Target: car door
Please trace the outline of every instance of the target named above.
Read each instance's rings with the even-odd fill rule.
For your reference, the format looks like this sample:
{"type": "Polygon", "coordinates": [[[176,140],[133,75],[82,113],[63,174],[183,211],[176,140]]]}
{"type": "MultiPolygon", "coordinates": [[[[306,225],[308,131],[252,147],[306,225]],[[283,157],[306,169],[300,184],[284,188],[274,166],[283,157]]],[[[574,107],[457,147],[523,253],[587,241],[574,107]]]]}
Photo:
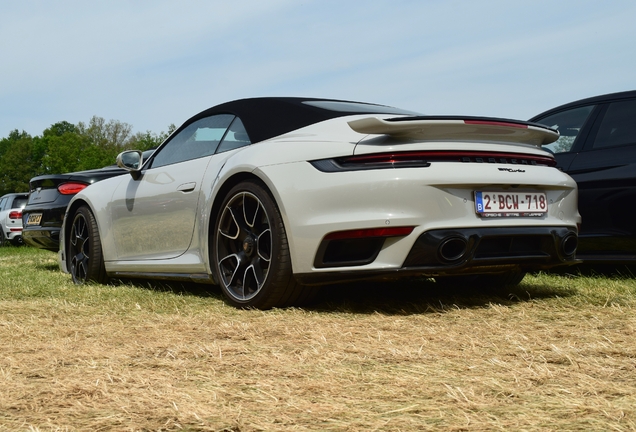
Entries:
{"type": "Polygon", "coordinates": [[[577,182],[579,189],[579,209],[582,216],[582,232],[586,241],[581,243],[580,254],[636,254],[636,99],[610,101],[602,105],[598,116],[582,149],[576,154],[567,171],[577,182]]]}
{"type": "Polygon", "coordinates": [[[221,158],[215,155],[222,140],[235,117],[229,114],[223,114],[203,118],[186,125],[155,152],[142,171],[141,177],[137,180],[129,176],[117,186],[112,199],[111,224],[117,259],[122,260],[155,259],[167,259],[176,257],[184,253],[191,243],[201,194],[201,186],[206,170],[218,170],[221,158]]]}

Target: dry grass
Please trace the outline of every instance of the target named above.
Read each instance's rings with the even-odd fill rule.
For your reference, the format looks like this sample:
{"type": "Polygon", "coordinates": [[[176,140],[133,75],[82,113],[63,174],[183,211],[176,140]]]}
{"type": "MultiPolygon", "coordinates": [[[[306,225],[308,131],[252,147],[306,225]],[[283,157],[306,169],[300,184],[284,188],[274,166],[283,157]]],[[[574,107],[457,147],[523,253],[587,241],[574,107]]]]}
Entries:
{"type": "Polygon", "coordinates": [[[55,269],[54,254],[22,248],[0,249],[0,429],[32,431],[117,430],[125,431],[382,430],[636,430],[636,359],[635,330],[636,280],[626,277],[529,275],[515,292],[471,294],[464,292],[437,292],[434,282],[420,281],[398,284],[362,284],[329,288],[325,301],[309,309],[239,311],[225,305],[213,287],[148,284],[76,287],[55,269]]]}

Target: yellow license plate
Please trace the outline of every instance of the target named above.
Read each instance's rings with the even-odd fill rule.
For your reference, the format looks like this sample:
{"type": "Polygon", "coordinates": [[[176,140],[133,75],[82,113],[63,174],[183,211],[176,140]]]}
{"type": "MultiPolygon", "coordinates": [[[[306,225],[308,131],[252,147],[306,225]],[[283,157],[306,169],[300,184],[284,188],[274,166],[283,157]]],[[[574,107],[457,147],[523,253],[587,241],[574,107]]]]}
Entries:
{"type": "Polygon", "coordinates": [[[38,213],[32,213],[34,214],[30,214],[27,221],[27,225],[39,225],[41,221],[42,217],[42,214],[38,213]]]}

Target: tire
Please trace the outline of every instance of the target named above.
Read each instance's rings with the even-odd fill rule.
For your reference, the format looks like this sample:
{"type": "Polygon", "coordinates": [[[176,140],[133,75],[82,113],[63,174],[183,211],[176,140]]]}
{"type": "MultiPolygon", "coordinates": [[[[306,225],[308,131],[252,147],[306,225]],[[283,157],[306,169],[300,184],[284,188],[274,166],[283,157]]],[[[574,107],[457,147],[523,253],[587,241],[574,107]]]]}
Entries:
{"type": "Polygon", "coordinates": [[[286,233],[280,213],[272,197],[262,186],[252,181],[245,181],[232,188],[223,199],[211,236],[211,267],[227,301],[235,307],[265,309],[292,305],[298,301],[306,301],[303,287],[296,282],[293,276],[286,233]]]}
{"type": "Polygon", "coordinates": [[[7,241],[5,237],[5,236],[4,232],[0,229],[0,247],[5,246],[7,241]]]}
{"type": "Polygon", "coordinates": [[[82,284],[89,282],[106,283],[108,280],[105,269],[100,237],[96,220],[90,209],[86,206],[82,206],[78,208],[73,217],[69,232],[68,240],[67,265],[75,284],[82,284]]]}
{"type": "Polygon", "coordinates": [[[526,273],[522,271],[510,271],[502,274],[492,274],[439,277],[435,278],[436,282],[443,287],[453,288],[470,289],[476,288],[477,289],[495,290],[507,287],[513,287],[518,285],[525,276],[526,273]]]}

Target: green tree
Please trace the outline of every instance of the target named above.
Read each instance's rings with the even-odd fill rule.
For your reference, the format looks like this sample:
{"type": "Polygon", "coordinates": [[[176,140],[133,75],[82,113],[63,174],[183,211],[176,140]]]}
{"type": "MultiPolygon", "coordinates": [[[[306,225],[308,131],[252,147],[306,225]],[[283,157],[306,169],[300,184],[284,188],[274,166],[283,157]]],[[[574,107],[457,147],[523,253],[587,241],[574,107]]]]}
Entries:
{"type": "Polygon", "coordinates": [[[130,149],[142,150],[142,151],[157,147],[167,139],[170,134],[176,130],[176,126],[172,124],[168,127],[168,132],[162,132],[158,134],[152,133],[151,131],[147,131],[144,133],[140,132],[132,136],[127,145],[127,148],[130,149]]]}
{"type": "Polygon", "coordinates": [[[82,170],[84,164],[82,163],[85,159],[86,151],[89,146],[88,140],[84,137],[74,132],[65,132],[60,135],[50,135],[46,136],[46,153],[42,159],[41,168],[41,174],[58,174],[72,172],[82,170]]]}
{"type": "Polygon", "coordinates": [[[18,192],[29,192],[29,181],[34,175],[36,171],[36,162],[33,153],[33,138],[25,132],[19,132],[15,130],[10,133],[8,137],[0,140],[0,195],[7,193],[18,192]]]}
{"type": "Polygon", "coordinates": [[[80,134],[88,137],[93,145],[108,149],[123,149],[131,136],[132,126],[126,123],[121,122],[117,120],[110,120],[107,123],[103,117],[93,116],[87,125],[82,122],[78,123],[77,129],[80,134]]]}
{"type": "Polygon", "coordinates": [[[75,170],[80,157],[83,146],[78,143],[80,136],[77,132],[76,126],[66,121],[62,121],[52,125],[48,129],[44,130],[43,135],[34,139],[34,153],[38,156],[40,161],[37,174],[56,174],[75,170]]]}
{"type": "Polygon", "coordinates": [[[121,151],[129,149],[145,150],[159,146],[176,128],[172,123],[166,132],[155,133],[148,131],[132,135],[132,125],[115,120],[109,121],[94,115],[87,124],[81,122],[75,125],[66,121],[57,122],[45,130],[41,136],[32,137],[25,132],[12,131],[7,138],[0,139],[0,194],[19,191],[28,191],[28,183],[32,177],[44,174],[59,174],[103,167],[114,164],[116,157],[121,151]]]}

